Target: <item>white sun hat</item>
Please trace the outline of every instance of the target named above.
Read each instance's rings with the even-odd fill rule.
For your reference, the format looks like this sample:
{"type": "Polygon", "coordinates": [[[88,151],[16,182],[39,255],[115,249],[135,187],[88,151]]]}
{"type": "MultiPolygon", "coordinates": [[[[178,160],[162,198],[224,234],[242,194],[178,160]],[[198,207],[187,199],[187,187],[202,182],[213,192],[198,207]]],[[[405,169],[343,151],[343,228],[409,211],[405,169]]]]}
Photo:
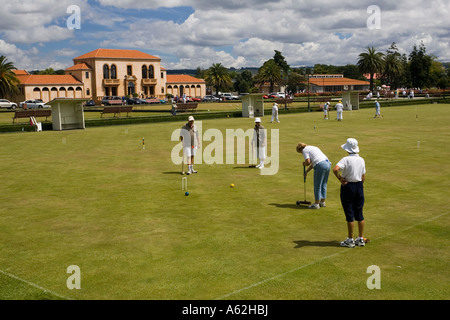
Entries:
{"type": "Polygon", "coordinates": [[[194,121],[194,117],[193,116],[189,116],[188,121],[194,121]]]}
{"type": "Polygon", "coordinates": [[[261,119],[259,118],[255,118],[255,121],[253,122],[257,123],[261,123],[261,119]]]}
{"type": "Polygon", "coordinates": [[[346,143],[341,146],[344,150],[350,153],[359,153],[358,141],[357,140],[353,138],[349,138],[346,143]]]}

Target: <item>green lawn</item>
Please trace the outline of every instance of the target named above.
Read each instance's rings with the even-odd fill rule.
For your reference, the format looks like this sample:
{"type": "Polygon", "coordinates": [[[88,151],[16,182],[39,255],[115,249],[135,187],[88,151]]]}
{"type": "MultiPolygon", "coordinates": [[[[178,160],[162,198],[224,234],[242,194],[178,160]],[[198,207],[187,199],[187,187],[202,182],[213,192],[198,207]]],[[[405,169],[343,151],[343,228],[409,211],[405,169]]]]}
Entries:
{"type": "MultiPolygon", "coordinates": [[[[189,197],[181,189],[181,166],[171,163],[171,151],[177,143],[170,140],[172,131],[181,127],[184,122],[104,127],[62,132],[14,133],[0,135],[0,159],[2,164],[0,194],[0,299],[207,299],[270,299],[279,300],[326,299],[449,299],[449,180],[450,105],[429,105],[382,108],[383,119],[373,119],[374,109],[344,112],[344,121],[324,120],[321,112],[280,115],[281,124],[270,124],[270,117],[262,118],[266,129],[280,129],[280,169],[275,176],[261,176],[259,171],[246,165],[230,164],[197,165],[198,174],[188,177],[189,197]],[[302,160],[294,148],[299,141],[320,147],[335,165],[346,154],[340,147],[350,136],[358,139],[367,168],[365,195],[366,234],[372,241],[363,248],[340,248],[338,242],[346,238],[346,225],[339,199],[339,182],[330,173],[327,207],[319,210],[309,210],[295,206],[296,200],[303,200],[302,160]],[[81,273],[81,289],[68,290],[66,269],[72,265],[80,266],[81,273]],[[377,265],[381,271],[381,289],[369,290],[366,284],[368,278],[367,267],[377,265]],[[145,136],[145,151],[141,146],[145,136]]],[[[203,130],[218,129],[225,135],[225,129],[253,128],[253,119],[203,120],[203,130]]],[[[312,174],[307,180],[307,199],[313,201],[312,174]]],[[[204,140],[203,149],[212,143],[204,140]]]]}

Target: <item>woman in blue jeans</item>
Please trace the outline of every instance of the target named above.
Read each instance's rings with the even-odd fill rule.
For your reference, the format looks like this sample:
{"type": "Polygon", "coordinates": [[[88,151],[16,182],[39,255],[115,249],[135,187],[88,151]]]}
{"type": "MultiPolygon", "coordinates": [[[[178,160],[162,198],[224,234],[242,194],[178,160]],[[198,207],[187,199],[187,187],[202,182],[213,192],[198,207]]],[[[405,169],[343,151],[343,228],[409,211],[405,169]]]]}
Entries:
{"type": "Polygon", "coordinates": [[[331,167],[331,163],[324,153],[318,148],[314,146],[310,146],[303,143],[299,143],[296,148],[298,153],[302,153],[305,160],[303,163],[304,166],[308,166],[305,172],[305,178],[309,171],[314,170],[314,190],[315,202],[307,208],[314,209],[318,209],[326,206],[325,202],[327,193],[327,184],[330,171],[331,167]]]}

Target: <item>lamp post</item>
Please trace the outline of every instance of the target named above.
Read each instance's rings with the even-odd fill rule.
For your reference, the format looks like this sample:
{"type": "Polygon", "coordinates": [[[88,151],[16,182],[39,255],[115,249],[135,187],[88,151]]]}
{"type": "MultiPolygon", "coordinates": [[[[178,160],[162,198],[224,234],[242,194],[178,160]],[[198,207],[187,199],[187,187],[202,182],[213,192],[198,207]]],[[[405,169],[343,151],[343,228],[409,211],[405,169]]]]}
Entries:
{"type": "MultiPolygon", "coordinates": [[[[314,74],[314,68],[311,68],[309,73],[307,74],[308,84],[307,88],[308,92],[308,112],[311,112],[310,105],[310,74],[314,74]]],[[[306,77],[307,70],[306,66],[305,69],[305,75],[306,77]]]]}

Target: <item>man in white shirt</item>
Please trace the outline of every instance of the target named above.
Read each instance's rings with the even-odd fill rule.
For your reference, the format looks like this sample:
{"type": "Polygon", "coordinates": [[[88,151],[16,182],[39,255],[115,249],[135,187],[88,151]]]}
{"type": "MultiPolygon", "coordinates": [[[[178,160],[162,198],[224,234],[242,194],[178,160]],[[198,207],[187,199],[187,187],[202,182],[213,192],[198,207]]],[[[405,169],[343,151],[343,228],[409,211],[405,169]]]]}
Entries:
{"type": "Polygon", "coordinates": [[[276,123],[280,123],[280,122],[278,118],[278,104],[276,103],[275,102],[272,108],[272,117],[271,122],[272,124],[275,119],[278,122],[276,123]]]}
{"type": "Polygon", "coordinates": [[[182,128],[180,135],[180,139],[183,144],[183,162],[185,155],[187,159],[188,169],[187,174],[189,175],[193,173],[198,173],[193,167],[194,163],[194,158],[196,153],[196,149],[200,146],[199,134],[196,126],[194,123],[194,117],[189,115],[188,121],[182,128]]]}
{"type": "Polygon", "coordinates": [[[350,137],[345,144],[341,146],[349,155],[341,159],[337,164],[333,170],[334,175],[337,177],[341,184],[340,195],[341,201],[344,211],[346,217],[348,233],[348,238],[341,242],[341,246],[353,248],[356,245],[361,246],[365,245],[363,234],[364,230],[364,223],[363,208],[365,199],[363,185],[365,178],[366,171],[364,159],[358,155],[359,152],[358,141],[350,137]],[[358,221],[358,227],[359,235],[355,242],[353,238],[354,220],[358,221]],[[342,170],[342,176],[340,173],[342,170]]]}
{"type": "Polygon", "coordinates": [[[324,115],[324,119],[328,120],[328,112],[330,104],[330,102],[326,102],[323,107],[324,115]]]}
{"type": "Polygon", "coordinates": [[[338,101],[340,102],[335,106],[337,113],[337,119],[338,121],[342,121],[343,117],[343,111],[344,105],[343,107],[342,101],[338,101]]]}
{"type": "Polygon", "coordinates": [[[257,154],[257,158],[259,159],[259,163],[256,167],[260,169],[263,169],[266,156],[266,149],[267,141],[266,130],[261,124],[261,119],[256,117],[255,122],[254,132],[253,136],[252,143],[256,148],[257,154]]]}

